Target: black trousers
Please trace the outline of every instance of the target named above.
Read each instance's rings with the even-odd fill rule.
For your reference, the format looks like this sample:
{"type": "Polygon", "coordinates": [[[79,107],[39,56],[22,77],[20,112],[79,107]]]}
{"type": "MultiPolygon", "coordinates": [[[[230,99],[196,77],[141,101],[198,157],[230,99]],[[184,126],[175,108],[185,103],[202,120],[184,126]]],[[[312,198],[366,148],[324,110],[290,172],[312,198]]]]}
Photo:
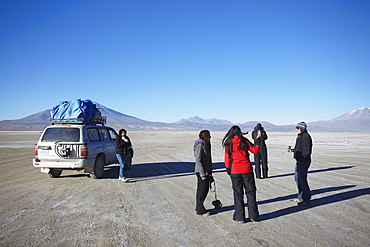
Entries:
{"type": "Polygon", "coordinates": [[[204,206],[204,202],[208,194],[210,186],[210,179],[207,175],[205,180],[202,180],[200,174],[198,173],[196,173],[197,178],[197,182],[196,201],[196,210],[197,214],[203,214],[207,212],[206,208],[204,206]]]}
{"type": "Polygon", "coordinates": [[[261,168],[260,164],[262,163],[262,174],[263,178],[267,178],[268,176],[268,167],[267,154],[267,150],[263,150],[258,153],[260,154],[254,155],[255,165],[255,170],[256,178],[261,178],[261,168]]]}
{"type": "Polygon", "coordinates": [[[232,183],[232,186],[234,194],[234,204],[235,210],[234,214],[233,219],[239,221],[245,221],[245,210],[243,196],[244,198],[244,189],[247,198],[248,210],[248,217],[251,219],[257,219],[259,216],[258,208],[256,200],[256,188],[254,176],[253,172],[249,173],[243,174],[234,174],[230,175],[232,183]]]}

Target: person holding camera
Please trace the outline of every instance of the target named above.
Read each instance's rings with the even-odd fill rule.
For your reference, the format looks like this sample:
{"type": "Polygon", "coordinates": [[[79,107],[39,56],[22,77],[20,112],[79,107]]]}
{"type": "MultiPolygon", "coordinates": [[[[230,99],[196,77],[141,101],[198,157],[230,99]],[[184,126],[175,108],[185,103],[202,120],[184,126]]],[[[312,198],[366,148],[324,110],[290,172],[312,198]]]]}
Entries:
{"type": "Polygon", "coordinates": [[[211,144],[210,140],[211,138],[209,130],[202,130],[199,134],[199,139],[195,141],[193,149],[194,149],[195,165],[195,171],[197,179],[196,202],[196,211],[197,215],[210,215],[209,211],[204,207],[204,202],[208,194],[211,183],[213,178],[212,175],[212,169],[211,144]]]}
{"type": "Polygon", "coordinates": [[[260,179],[264,178],[268,178],[268,170],[267,151],[267,147],[265,142],[268,138],[268,137],[264,129],[260,123],[258,123],[254,129],[252,133],[252,137],[254,140],[255,145],[256,143],[258,131],[261,133],[261,137],[257,140],[260,144],[260,148],[259,153],[254,155],[255,167],[255,174],[256,178],[260,179]],[[262,177],[261,174],[261,162],[262,164],[262,177]]]}
{"type": "Polygon", "coordinates": [[[295,145],[294,149],[288,148],[287,152],[294,152],[294,157],[296,160],[295,173],[294,177],[298,188],[298,198],[295,200],[299,206],[310,206],[311,192],[308,184],[307,177],[308,170],[310,166],[311,162],[312,146],[313,146],[311,137],[307,131],[307,126],[305,122],[301,122],[296,125],[296,130],[298,134],[295,145]]]}
{"type": "Polygon", "coordinates": [[[243,197],[245,192],[247,199],[249,219],[253,222],[258,220],[259,214],[256,199],[256,193],[257,189],[255,184],[255,180],[252,166],[249,157],[249,151],[257,155],[260,149],[259,140],[261,136],[261,131],[257,131],[255,146],[246,138],[243,135],[239,126],[236,125],[231,127],[223,139],[222,144],[225,150],[224,155],[224,160],[227,173],[230,175],[233,190],[235,213],[234,211],[233,220],[238,222],[245,223],[245,210],[243,197]]]}
{"type": "Polygon", "coordinates": [[[124,172],[125,164],[127,160],[131,158],[131,152],[130,148],[132,148],[132,145],[130,139],[127,135],[127,131],[124,129],[120,129],[119,132],[119,137],[118,135],[115,141],[116,147],[116,157],[120,164],[119,175],[119,180],[124,182],[128,182],[129,180],[125,177],[124,172]]]}

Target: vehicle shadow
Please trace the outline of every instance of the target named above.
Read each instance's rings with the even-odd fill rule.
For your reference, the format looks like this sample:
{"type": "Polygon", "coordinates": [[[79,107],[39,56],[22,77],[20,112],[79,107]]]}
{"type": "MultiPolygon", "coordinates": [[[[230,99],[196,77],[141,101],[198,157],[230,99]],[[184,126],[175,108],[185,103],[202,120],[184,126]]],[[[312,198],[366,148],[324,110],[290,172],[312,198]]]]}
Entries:
{"type": "MultiPolygon", "coordinates": [[[[133,181],[143,181],[148,180],[168,178],[175,177],[187,176],[195,174],[194,169],[194,162],[160,162],[156,163],[146,163],[136,164],[132,165],[131,170],[125,170],[125,175],[133,181]]],[[[119,164],[113,164],[105,167],[105,170],[102,179],[117,179],[119,172],[119,164]]],[[[325,172],[337,170],[352,168],[356,166],[344,166],[342,167],[334,167],[309,171],[308,173],[312,173],[325,172]]],[[[217,162],[213,164],[213,173],[217,173],[226,172],[223,162],[217,162]]],[[[78,172],[77,174],[62,174],[60,178],[77,177],[89,177],[90,175],[86,173],[82,173],[78,172]]],[[[295,174],[293,173],[288,173],[277,175],[269,176],[269,179],[281,177],[292,176],[295,174]]],[[[255,162],[251,162],[252,164],[255,162]]]]}
{"type": "MultiPolygon", "coordinates": [[[[146,163],[136,164],[132,165],[130,170],[125,170],[125,176],[136,181],[141,181],[166,178],[187,176],[195,174],[194,169],[194,162],[161,162],[157,163],[146,163]]],[[[114,179],[118,178],[119,170],[119,165],[116,164],[105,167],[105,171],[102,179],[114,179]]],[[[213,163],[213,173],[224,172],[224,162],[213,163]]]]}
{"type": "MultiPolygon", "coordinates": [[[[281,209],[268,213],[261,214],[259,218],[260,221],[263,221],[284,216],[287,215],[317,207],[351,199],[361,196],[370,194],[370,188],[361,189],[343,192],[328,196],[311,200],[311,206],[297,206],[296,202],[293,206],[281,209]]],[[[324,188],[311,191],[313,195],[342,190],[356,187],[356,185],[348,185],[344,186],[341,186],[324,188]]],[[[278,197],[271,199],[260,201],[258,201],[258,205],[281,201],[292,200],[298,196],[295,194],[278,197]]],[[[223,212],[234,210],[234,205],[228,205],[230,206],[225,206],[218,210],[211,209],[212,214],[224,213],[223,212]]],[[[247,207],[247,203],[245,203],[245,207],[247,207]]]]}

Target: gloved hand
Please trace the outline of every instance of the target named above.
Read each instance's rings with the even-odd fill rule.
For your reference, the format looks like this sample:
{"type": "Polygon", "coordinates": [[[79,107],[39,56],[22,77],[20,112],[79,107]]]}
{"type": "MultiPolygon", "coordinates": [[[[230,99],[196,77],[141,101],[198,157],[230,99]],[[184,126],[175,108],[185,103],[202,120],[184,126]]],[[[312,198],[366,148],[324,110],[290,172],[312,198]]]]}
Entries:
{"type": "Polygon", "coordinates": [[[231,169],[230,168],[226,168],[226,171],[229,176],[231,173],[231,169]]]}

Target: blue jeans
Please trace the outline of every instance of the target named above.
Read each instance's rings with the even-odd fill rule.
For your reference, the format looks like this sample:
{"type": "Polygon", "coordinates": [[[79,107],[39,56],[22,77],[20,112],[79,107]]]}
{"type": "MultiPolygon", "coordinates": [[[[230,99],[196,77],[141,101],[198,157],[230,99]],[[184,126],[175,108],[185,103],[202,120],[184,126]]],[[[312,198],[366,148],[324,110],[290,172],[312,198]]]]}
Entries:
{"type": "Polygon", "coordinates": [[[298,188],[298,199],[302,200],[306,202],[310,202],[311,196],[311,194],[307,179],[308,168],[310,167],[311,161],[300,162],[296,161],[295,173],[294,177],[298,188]]]}
{"type": "Polygon", "coordinates": [[[116,154],[117,160],[118,160],[120,164],[119,177],[124,177],[124,165],[128,157],[128,155],[126,154],[116,154]]]}

